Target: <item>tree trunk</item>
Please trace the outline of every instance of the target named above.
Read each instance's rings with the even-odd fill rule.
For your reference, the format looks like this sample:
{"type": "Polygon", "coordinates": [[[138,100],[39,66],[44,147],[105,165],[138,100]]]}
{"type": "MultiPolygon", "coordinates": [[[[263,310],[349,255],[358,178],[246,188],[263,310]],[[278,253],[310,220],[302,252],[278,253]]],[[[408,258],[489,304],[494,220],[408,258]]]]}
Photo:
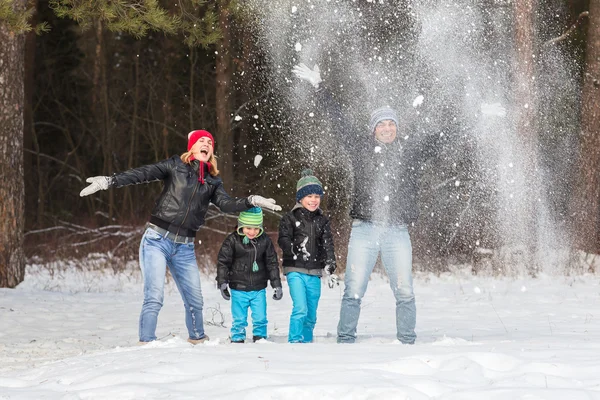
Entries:
{"type": "Polygon", "coordinates": [[[575,246],[583,251],[596,254],[600,253],[599,239],[600,223],[600,87],[600,1],[589,1],[589,19],[587,36],[586,57],[582,96],[579,166],[579,171],[573,203],[575,246]]]}
{"type": "Polygon", "coordinates": [[[219,12],[219,24],[222,35],[218,48],[218,54],[216,60],[216,106],[217,130],[215,139],[218,147],[219,164],[218,164],[225,189],[232,194],[234,185],[233,162],[233,135],[231,130],[230,105],[231,76],[232,72],[230,49],[229,8],[229,1],[222,1],[219,12]]]}
{"type": "Polygon", "coordinates": [[[516,67],[515,74],[515,102],[517,113],[516,118],[516,140],[518,145],[517,150],[521,152],[520,156],[523,160],[521,167],[521,176],[516,178],[519,195],[515,197],[516,209],[515,239],[527,248],[526,261],[529,271],[533,273],[538,266],[535,257],[537,250],[538,231],[537,210],[536,200],[540,198],[540,183],[538,173],[538,140],[535,119],[537,108],[535,77],[535,59],[536,45],[535,18],[536,0],[514,0],[515,22],[516,67]]]}
{"type": "MultiPolygon", "coordinates": [[[[32,30],[26,35],[25,50],[25,70],[24,87],[25,93],[24,126],[24,140],[23,145],[24,149],[33,150],[34,125],[33,122],[34,119],[33,114],[34,91],[35,79],[34,81],[36,33],[32,30]]],[[[26,220],[24,225],[30,229],[41,226],[43,215],[38,213],[38,188],[34,179],[30,179],[25,182],[25,200],[26,202],[25,211],[26,220]]],[[[24,176],[29,177],[33,176],[34,167],[32,151],[24,151],[24,176]]],[[[38,0],[30,1],[29,5],[36,11],[33,15],[31,23],[36,25],[38,18],[37,19],[38,0]]]]}
{"type": "MultiPolygon", "coordinates": [[[[25,262],[23,250],[24,226],[24,181],[23,158],[24,104],[25,103],[24,80],[25,35],[9,32],[6,26],[0,21],[0,128],[0,186],[0,287],[14,287],[23,281],[25,272],[25,262]]],[[[25,0],[17,0],[12,3],[20,12],[25,6],[25,0]]]]}

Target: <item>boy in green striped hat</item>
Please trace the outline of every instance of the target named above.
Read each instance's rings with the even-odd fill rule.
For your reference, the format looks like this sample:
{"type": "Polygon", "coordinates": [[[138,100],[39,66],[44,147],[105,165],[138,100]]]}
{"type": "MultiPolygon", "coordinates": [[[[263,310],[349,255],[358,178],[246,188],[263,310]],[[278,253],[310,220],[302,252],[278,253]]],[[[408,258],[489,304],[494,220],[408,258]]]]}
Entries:
{"type": "Polygon", "coordinates": [[[255,207],[240,213],[236,231],[228,235],[221,247],[218,257],[217,272],[216,280],[224,300],[231,300],[232,323],[231,332],[231,343],[244,343],[246,335],[248,308],[252,310],[253,342],[267,338],[266,287],[269,279],[274,290],[273,299],[281,300],[283,294],[277,255],[273,244],[268,235],[263,235],[263,213],[261,208],[255,207]]]}

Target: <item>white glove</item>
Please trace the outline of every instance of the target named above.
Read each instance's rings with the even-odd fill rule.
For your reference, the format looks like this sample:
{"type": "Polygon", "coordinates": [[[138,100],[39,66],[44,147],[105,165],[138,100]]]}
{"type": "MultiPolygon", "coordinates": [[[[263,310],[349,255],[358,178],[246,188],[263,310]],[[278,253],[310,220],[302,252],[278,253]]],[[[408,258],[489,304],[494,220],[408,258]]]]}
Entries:
{"type": "Polygon", "coordinates": [[[332,273],[335,269],[335,265],[331,264],[333,265],[326,265],[324,269],[325,274],[326,272],[327,278],[327,284],[329,288],[333,288],[335,286],[339,286],[339,279],[337,275],[332,273]]]}
{"type": "Polygon", "coordinates": [[[108,189],[111,185],[112,181],[112,177],[104,176],[96,176],[94,177],[86,178],[86,182],[90,183],[90,185],[83,189],[80,193],[81,197],[89,195],[94,193],[100,190],[104,190],[108,189]]]}
{"type": "Polygon", "coordinates": [[[482,114],[492,116],[505,117],[506,113],[506,109],[499,103],[491,103],[493,104],[482,103],[481,106],[481,110],[482,114]]]}
{"type": "Polygon", "coordinates": [[[292,71],[297,77],[301,79],[310,82],[317,89],[322,81],[318,65],[315,65],[313,71],[305,64],[301,63],[301,64],[294,66],[292,71]]]}
{"type": "Polygon", "coordinates": [[[335,274],[330,274],[332,275],[328,275],[327,280],[328,287],[332,289],[335,286],[339,286],[339,279],[337,275],[335,274]]]}
{"type": "Polygon", "coordinates": [[[281,207],[277,205],[275,200],[271,198],[268,199],[258,195],[252,195],[248,197],[248,200],[253,206],[268,209],[274,211],[281,211],[282,209],[281,207]]]}

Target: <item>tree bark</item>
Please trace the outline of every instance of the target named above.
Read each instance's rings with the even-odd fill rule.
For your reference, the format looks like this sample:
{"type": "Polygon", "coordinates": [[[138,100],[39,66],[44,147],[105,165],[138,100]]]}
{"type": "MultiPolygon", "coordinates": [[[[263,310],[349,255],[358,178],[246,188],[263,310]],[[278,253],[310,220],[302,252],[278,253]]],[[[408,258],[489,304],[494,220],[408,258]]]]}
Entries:
{"type": "MultiPolygon", "coordinates": [[[[23,158],[24,106],[25,101],[24,82],[25,35],[8,31],[7,26],[0,21],[0,127],[0,194],[0,287],[14,287],[23,281],[25,272],[25,260],[23,250],[24,226],[24,181],[23,158]]],[[[12,5],[19,11],[24,9],[26,0],[15,0],[12,5]]]]}
{"type": "Polygon", "coordinates": [[[579,166],[579,171],[572,207],[574,218],[575,247],[589,253],[600,253],[599,237],[600,227],[600,74],[600,1],[589,1],[589,21],[587,31],[586,58],[582,96],[579,166]]]}
{"type": "Polygon", "coordinates": [[[515,238],[527,247],[528,267],[532,274],[538,267],[535,256],[537,251],[538,240],[537,201],[541,195],[538,168],[538,140],[535,120],[537,108],[535,77],[536,73],[535,64],[536,45],[535,14],[537,0],[514,0],[515,22],[516,67],[515,74],[515,102],[517,113],[516,118],[516,140],[523,159],[521,168],[522,176],[518,177],[523,181],[518,182],[520,195],[515,199],[517,203],[516,214],[515,238]]]}
{"type": "Polygon", "coordinates": [[[215,140],[218,147],[219,164],[218,164],[225,189],[229,192],[233,194],[234,185],[233,162],[233,134],[231,130],[230,108],[230,102],[231,80],[232,71],[230,49],[229,8],[229,1],[222,1],[219,10],[219,24],[222,35],[222,38],[217,48],[218,52],[216,59],[216,103],[217,131],[215,140]]]}

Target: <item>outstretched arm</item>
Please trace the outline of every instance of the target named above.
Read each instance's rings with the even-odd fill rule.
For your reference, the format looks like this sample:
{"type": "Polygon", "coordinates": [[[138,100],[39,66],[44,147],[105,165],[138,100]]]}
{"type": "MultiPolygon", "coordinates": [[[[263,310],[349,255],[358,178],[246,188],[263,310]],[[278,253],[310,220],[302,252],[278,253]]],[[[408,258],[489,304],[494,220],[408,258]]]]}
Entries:
{"type": "Polygon", "coordinates": [[[351,118],[343,112],[340,103],[336,100],[334,95],[323,82],[318,65],[315,65],[312,70],[304,64],[299,64],[294,67],[292,71],[299,79],[309,82],[317,89],[316,93],[318,106],[324,112],[327,119],[331,123],[332,130],[339,140],[348,150],[352,141],[351,135],[355,133],[351,122],[351,118]]]}
{"type": "Polygon", "coordinates": [[[105,190],[111,187],[121,187],[133,184],[147,183],[148,182],[165,179],[169,175],[171,159],[167,159],[158,163],[148,165],[132,169],[109,176],[98,176],[87,178],[86,182],[90,184],[79,193],[81,197],[89,195],[101,190],[105,190]]]}

